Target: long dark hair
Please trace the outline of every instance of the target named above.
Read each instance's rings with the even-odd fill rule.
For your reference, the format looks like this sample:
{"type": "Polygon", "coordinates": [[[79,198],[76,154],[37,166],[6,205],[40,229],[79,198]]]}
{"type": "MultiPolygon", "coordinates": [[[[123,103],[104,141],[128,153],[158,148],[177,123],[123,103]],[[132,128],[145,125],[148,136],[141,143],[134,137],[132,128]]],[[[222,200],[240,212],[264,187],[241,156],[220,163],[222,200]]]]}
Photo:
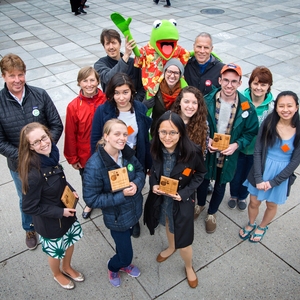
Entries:
{"type": "MultiPolygon", "coordinates": [[[[272,147],[275,143],[277,137],[280,141],[282,139],[276,129],[277,124],[280,119],[280,117],[276,111],[279,99],[284,96],[291,96],[294,100],[297,106],[299,106],[299,100],[297,94],[291,91],[284,91],[280,93],[279,93],[275,100],[274,110],[267,116],[265,120],[262,124],[262,133],[260,142],[264,144],[266,148],[267,147],[272,147]]],[[[293,145],[296,148],[299,142],[300,138],[300,126],[299,109],[294,115],[292,118],[291,122],[291,126],[296,129],[296,133],[293,145]]]]}
{"type": "Polygon", "coordinates": [[[201,147],[203,152],[206,150],[206,142],[208,126],[207,123],[207,110],[205,102],[202,93],[196,87],[188,86],[183,88],[173,104],[172,111],[180,115],[181,109],[180,103],[185,93],[189,93],[194,94],[198,104],[198,108],[194,115],[190,118],[188,123],[186,125],[187,132],[189,137],[193,142],[201,147]]]}
{"type": "Polygon", "coordinates": [[[116,110],[116,115],[119,116],[119,110],[117,106],[117,104],[114,99],[115,91],[116,88],[121,86],[124,85],[128,85],[128,86],[131,91],[131,97],[130,101],[131,105],[130,112],[133,113],[134,111],[133,102],[134,104],[134,97],[136,93],[136,91],[133,83],[131,79],[127,74],[123,73],[116,73],[111,79],[108,84],[105,92],[107,99],[107,101],[111,103],[115,106],[116,110]]]}
{"type": "Polygon", "coordinates": [[[167,111],[160,117],[156,123],[153,135],[150,152],[154,160],[162,161],[163,159],[162,149],[163,145],[160,140],[158,131],[162,122],[165,121],[169,121],[173,123],[178,129],[180,136],[178,143],[176,148],[180,154],[178,157],[178,162],[188,162],[193,157],[194,149],[195,145],[191,141],[188,136],[185,125],[183,121],[179,115],[171,111],[167,111]]]}

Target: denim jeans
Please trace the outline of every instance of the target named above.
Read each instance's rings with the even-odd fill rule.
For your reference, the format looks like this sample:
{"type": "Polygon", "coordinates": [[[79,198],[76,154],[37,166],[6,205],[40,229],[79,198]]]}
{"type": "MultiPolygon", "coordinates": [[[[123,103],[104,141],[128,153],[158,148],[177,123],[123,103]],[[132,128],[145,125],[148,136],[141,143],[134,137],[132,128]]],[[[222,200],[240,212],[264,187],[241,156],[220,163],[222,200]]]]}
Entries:
{"type": "Polygon", "coordinates": [[[19,205],[21,213],[22,222],[22,226],[25,231],[34,231],[34,227],[32,219],[32,216],[24,213],[22,209],[22,185],[21,181],[17,172],[10,170],[11,175],[15,185],[19,199],[19,205]]]}
{"type": "MultiPolygon", "coordinates": [[[[226,187],[226,183],[224,184],[220,184],[220,178],[222,170],[222,168],[217,168],[217,174],[214,186],[214,188],[209,205],[208,212],[208,214],[215,214],[218,210],[219,206],[221,203],[223,199],[225,192],[226,187]]],[[[205,178],[199,187],[198,187],[197,191],[197,195],[198,205],[203,206],[205,205],[207,196],[207,189],[210,182],[210,180],[206,179],[205,178]]]]}
{"type": "Polygon", "coordinates": [[[132,229],[130,229],[121,232],[119,231],[110,230],[112,236],[115,242],[116,246],[116,253],[110,260],[108,264],[108,269],[113,272],[118,272],[122,267],[126,267],[131,264],[133,256],[133,251],[132,247],[131,238],[132,229]]]}
{"type": "Polygon", "coordinates": [[[236,172],[234,177],[232,181],[230,183],[230,194],[232,198],[235,198],[239,200],[243,200],[247,198],[248,194],[249,194],[248,189],[246,186],[242,186],[245,181],[253,164],[253,155],[247,155],[243,153],[240,152],[239,154],[236,172]]]}

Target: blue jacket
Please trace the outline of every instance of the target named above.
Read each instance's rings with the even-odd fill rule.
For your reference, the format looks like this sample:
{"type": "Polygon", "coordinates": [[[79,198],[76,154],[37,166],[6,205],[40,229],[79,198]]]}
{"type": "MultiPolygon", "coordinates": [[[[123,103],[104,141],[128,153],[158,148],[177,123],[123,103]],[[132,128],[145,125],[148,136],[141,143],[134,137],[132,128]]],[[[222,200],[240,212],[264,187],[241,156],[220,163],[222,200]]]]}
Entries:
{"type": "MultiPolygon", "coordinates": [[[[136,153],[135,155],[144,168],[144,171],[151,168],[152,162],[150,154],[149,131],[152,122],[151,118],[146,116],[147,109],[145,105],[140,102],[135,100],[133,105],[137,123],[138,129],[137,141],[136,148],[136,153]]],[[[91,135],[91,155],[95,152],[97,142],[102,138],[104,124],[109,120],[113,118],[117,118],[116,110],[115,105],[108,101],[99,106],[96,111],[93,119],[91,135]]]]}
{"type": "Polygon", "coordinates": [[[120,168],[104,149],[103,147],[98,147],[97,151],[94,153],[88,161],[84,169],[83,178],[83,197],[87,205],[92,208],[101,208],[105,224],[108,229],[118,231],[123,231],[127,230],[138,222],[142,212],[143,197],[142,192],[145,182],[145,174],[141,165],[134,155],[134,151],[127,144],[122,152],[123,158],[123,166],[127,168],[129,179],[129,181],[135,183],[138,189],[135,195],[131,196],[124,196],[123,191],[111,192],[111,185],[109,180],[108,171],[120,168]]]}

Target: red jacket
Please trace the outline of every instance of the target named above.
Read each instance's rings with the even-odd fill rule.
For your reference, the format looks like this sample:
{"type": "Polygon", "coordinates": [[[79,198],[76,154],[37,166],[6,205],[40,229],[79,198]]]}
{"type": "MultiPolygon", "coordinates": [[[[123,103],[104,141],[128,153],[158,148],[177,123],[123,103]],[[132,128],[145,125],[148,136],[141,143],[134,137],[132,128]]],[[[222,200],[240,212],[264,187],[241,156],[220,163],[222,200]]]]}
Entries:
{"type": "Polygon", "coordinates": [[[91,151],[90,146],[90,139],[92,124],[93,117],[96,110],[99,105],[103,104],[106,100],[106,95],[98,88],[98,93],[92,98],[84,97],[81,90],[78,96],[68,104],[67,109],[66,118],[65,131],[64,154],[69,164],[74,164],[80,162],[81,166],[84,168],[85,165],[90,156],[91,151]]]}

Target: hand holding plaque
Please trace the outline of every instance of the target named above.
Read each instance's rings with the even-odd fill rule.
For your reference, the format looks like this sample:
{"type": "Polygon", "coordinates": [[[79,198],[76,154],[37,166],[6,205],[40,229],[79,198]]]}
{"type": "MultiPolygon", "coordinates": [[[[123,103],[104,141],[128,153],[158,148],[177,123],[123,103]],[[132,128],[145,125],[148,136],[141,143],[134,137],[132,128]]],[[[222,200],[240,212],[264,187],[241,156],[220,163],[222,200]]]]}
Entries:
{"type": "Polygon", "coordinates": [[[231,136],[226,134],[214,133],[213,141],[212,143],[212,147],[214,147],[218,149],[218,151],[222,151],[228,148],[230,141],[231,136]]]}
{"type": "Polygon", "coordinates": [[[130,187],[130,184],[128,175],[126,167],[122,167],[114,170],[108,171],[109,178],[111,186],[112,192],[116,192],[124,189],[130,187]]]}
{"type": "Polygon", "coordinates": [[[76,197],[68,185],[67,184],[62,195],[61,199],[62,201],[66,207],[66,208],[70,208],[75,209],[76,206],[79,199],[79,198],[76,197]]]}
{"type": "Polygon", "coordinates": [[[161,191],[167,194],[172,195],[176,195],[177,193],[178,185],[179,181],[175,179],[170,178],[165,176],[161,176],[160,180],[159,189],[161,191]]]}

